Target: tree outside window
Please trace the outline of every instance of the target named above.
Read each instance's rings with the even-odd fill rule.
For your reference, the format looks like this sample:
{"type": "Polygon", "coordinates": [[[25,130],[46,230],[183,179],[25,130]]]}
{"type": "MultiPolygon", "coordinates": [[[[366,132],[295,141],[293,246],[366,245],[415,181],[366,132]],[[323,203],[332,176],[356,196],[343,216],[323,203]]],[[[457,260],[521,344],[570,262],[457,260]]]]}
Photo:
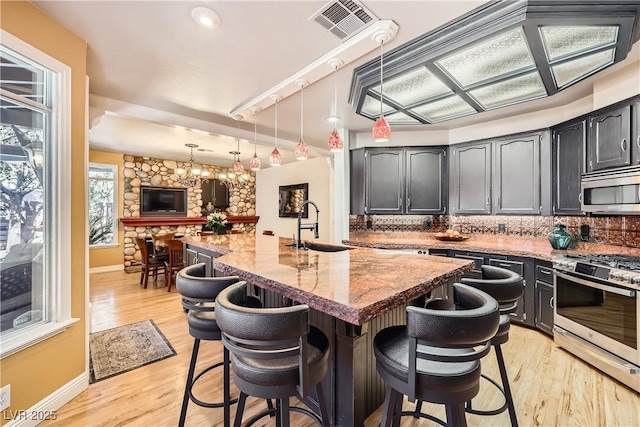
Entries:
{"type": "Polygon", "coordinates": [[[115,212],[117,166],[92,163],[89,168],[89,244],[93,246],[96,245],[109,245],[116,244],[116,232],[117,228],[115,212]]]}

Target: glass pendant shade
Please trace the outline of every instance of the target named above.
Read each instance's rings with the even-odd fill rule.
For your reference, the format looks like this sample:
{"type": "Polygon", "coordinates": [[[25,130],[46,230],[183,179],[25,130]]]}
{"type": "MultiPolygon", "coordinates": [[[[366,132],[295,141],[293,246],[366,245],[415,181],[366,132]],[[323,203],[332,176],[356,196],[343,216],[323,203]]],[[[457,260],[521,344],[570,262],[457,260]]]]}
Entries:
{"type": "Polygon", "coordinates": [[[256,154],[254,154],[254,155],[250,160],[249,165],[251,170],[253,171],[257,171],[261,169],[261,162],[259,158],[258,158],[256,154]]]}
{"type": "Polygon", "coordinates": [[[390,140],[391,134],[391,129],[389,124],[385,118],[382,116],[376,120],[373,127],[372,132],[373,137],[375,142],[386,142],[390,140]]]}
{"type": "Polygon", "coordinates": [[[330,135],[328,140],[328,144],[330,151],[334,152],[338,152],[342,150],[343,148],[343,140],[340,134],[337,130],[338,129],[334,129],[332,133],[330,135]]]}
{"type": "Polygon", "coordinates": [[[277,148],[274,148],[270,155],[270,165],[275,167],[276,166],[280,166],[282,161],[281,155],[280,154],[277,148]]]}
{"type": "Polygon", "coordinates": [[[239,159],[235,161],[232,168],[235,174],[240,174],[244,173],[244,167],[240,161],[239,160],[239,159]]]}
{"type": "Polygon", "coordinates": [[[303,160],[307,159],[308,155],[308,147],[304,141],[300,140],[296,145],[294,150],[295,156],[297,160],[303,160]]]}

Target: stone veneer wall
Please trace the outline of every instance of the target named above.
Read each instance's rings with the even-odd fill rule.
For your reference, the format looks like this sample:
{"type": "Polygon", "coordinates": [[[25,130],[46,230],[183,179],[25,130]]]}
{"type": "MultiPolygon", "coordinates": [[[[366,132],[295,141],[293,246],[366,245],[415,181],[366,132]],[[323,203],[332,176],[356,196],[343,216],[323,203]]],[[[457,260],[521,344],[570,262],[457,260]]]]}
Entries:
{"type": "Polygon", "coordinates": [[[601,243],[640,248],[640,216],[554,216],[480,216],[442,215],[425,216],[417,215],[350,215],[350,231],[354,232],[361,231],[383,232],[404,231],[426,231],[437,232],[444,231],[449,228],[454,229],[464,234],[502,234],[515,236],[546,237],[552,230],[555,224],[563,224],[567,226],[567,231],[573,235],[578,236],[582,225],[589,225],[589,242],[601,243]],[[499,231],[499,224],[504,224],[505,232],[499,231]]]}
{"type": "MultiPolygon", "coordinates": [[[[125,218],[140,218],[140,200],[141,186],[183,187],[178,181],[174,171],[177,167],[186,166],[186,163],[154,158],[124,155],[123,181],[124,185],[124,206],[122,214],[125,218]]],[[[140,265],[141,255],[135,241],[135,237],[145,238],[155,234],[164,234],[168,232],[174,232],[186,235],[194,235],[201,229],[200,225],[176,225],[172,226],[134,227],[124,226],[124,265],[126,269],[140,265]]],[[[248,185],[242,189],[229,191],[229,206],[225,211],[226,215],[239,216],[254,216],[256,212],[255,199],[255,173],[247,170],[250,177],[248,185]]],[[[188,188],[188,208],[187,217],[198,217],[205,213],[202,206],[202,188],[188,188]]],[[[212,178],[221,173],[229,173],[231,169],[217,166],[199,164],[194,166],[210,171],[212,178]]],[[[243,223],[233,224],[233,228],[246,233],[255,233],[255,224],[243,223]]]]}

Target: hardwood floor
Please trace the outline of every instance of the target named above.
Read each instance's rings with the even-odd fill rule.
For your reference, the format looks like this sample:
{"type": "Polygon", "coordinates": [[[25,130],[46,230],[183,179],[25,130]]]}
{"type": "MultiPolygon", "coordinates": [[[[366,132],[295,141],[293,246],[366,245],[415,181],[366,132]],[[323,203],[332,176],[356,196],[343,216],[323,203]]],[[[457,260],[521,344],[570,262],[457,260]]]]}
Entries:
{"type": "MultiPolygon", "coordinates": [[[[45,422],[41,425],[80,426],[177,426],[193,340],[188,333],[186,318],[175,290],[168,294],[162,280],[144,290],[138,285],[140,274],[112,273],[91,274],[90,297],[92,305],[92,323],[94,332],[151,318],[178,352],[175,356],[90,385],[88,389],[58,411],[57,420],[45,422]]],[[[513,325],[509,341],[503,348],[521,426],[640,426],[640,395],[599,372],[553,344],[552,340],[540,332],[513,325]]],[[[187,426],[222,426],[222,410],[202,408],[190,403],[187,415],[187,426]]],[[[221,400],[221,372],[216,372],[201,380],[194,393],[206,400],[221,400]]],[[[202,342],[198,364],[201,368],[222,359],[220,342],[202,342]]],[[[500,395],[483,381],[482,388],[473,405],[478,408],[498,407],[502,403],[500,395]]],[[[507,412],[493,417],[467,416],[469,426],[510,426],[507,412]]],[[[499,379],[494,353],[490,353],[483,361],[483,372],[499,379]]],[[[249,398],[244,420],[266,408],[264,401],[249,398]]],[[[435,424],[426,420],[403,417],[402,426],[429,427],[435,424]]],[[[315,426],[311,420],[298,414],[292,414],[292,426],[315,426]]],[[[377,427],[382,413],[380,408],[366,420],[366,427],[377,427]]],[[[425,404],[422,410],[442,418],[444,411],[440,406],[425,404]]],[[[266,419],[257,426],[273,426],[276,422],[266,419]]],[[[405,409],[413,407],[411,403],[405,402],[405,409]]],[[[232,386],[233,395],[237,395],[236,389],[232,386]]]]}

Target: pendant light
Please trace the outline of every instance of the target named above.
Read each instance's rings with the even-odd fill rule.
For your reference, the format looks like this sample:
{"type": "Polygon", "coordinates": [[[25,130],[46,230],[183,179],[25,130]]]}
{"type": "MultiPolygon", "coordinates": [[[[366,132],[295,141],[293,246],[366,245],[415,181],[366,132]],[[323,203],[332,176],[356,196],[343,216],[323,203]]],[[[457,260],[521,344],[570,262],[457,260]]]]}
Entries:
{"type": "MultiPolygon", "coordinates": [[[[254,120],[254,156],[250,159],[249,166],[252,171],[257,171],[261,169],[261,162],[257,155],[257,120],[254,120]]],[[[254,115],[260,111],[257,107],[252,107],[251,109],[254,115]]]]}
{"type": "Polygon", "coordinates": [[[384,117],[383,112],[383,45],[386,39],[385,35],[381,35],[379,38],[381,51],[380,60],[380,115],[373,125],[372,134],[375,142],[385,142],[389,141],[391,134],[391,129],[387,121],[384,117]]]}
{"type": "Polygon", "coordinates": [[[279,95],[271,95],[271,99],[275,102],[275,146],[274,150],[270,153],[270,164],[273,168],[281,165],[282,159],[280,154],[277,148],[278,138],[277,134],[278,114],[277,115],[278,109],[278,101],[281,99],[279,95]]]}
{"type": "Polygon", "coordinates": [[[295,156],[297,160],[306,160],[308,156],[308,145],[304,142],[303,133],[304,125],[303,127],[304,115],[304,86],[309,82],[300,78],[296,83],[300,87],[301,97],[301,105],[300,128],[300,134],[301,132],[300,141],[296,145],[294,151],[295,156]]]}
{"type": "MultiPolygon", "coordinates": [[[[234,157],[235,161],[233,164],[232,169],[234,173],[240,175],[244,173],[245,171],[244,167],[240,161],[239,140],[239,136],[237,139],[237,150],[231,153],[234,157]]],[[[237,121],[238,132],[240,128],[239,123],[244,118],[240,115],[233,116],[237,121]]]]}
{"type": "Polygon", "coordinates": [[[342,61],[338,59],[333,59],[328,63],[333,68],[334,80],[334,110],[333,114],[332,119],[334,123],[334,128],[328,139],[328,145],[331,152],[340,152],[343,148],[343,140],[340,134],[337,129],[337,123],[339,119],[338,115],[337,106],[337,69],[343,65],[342,61]]]}

